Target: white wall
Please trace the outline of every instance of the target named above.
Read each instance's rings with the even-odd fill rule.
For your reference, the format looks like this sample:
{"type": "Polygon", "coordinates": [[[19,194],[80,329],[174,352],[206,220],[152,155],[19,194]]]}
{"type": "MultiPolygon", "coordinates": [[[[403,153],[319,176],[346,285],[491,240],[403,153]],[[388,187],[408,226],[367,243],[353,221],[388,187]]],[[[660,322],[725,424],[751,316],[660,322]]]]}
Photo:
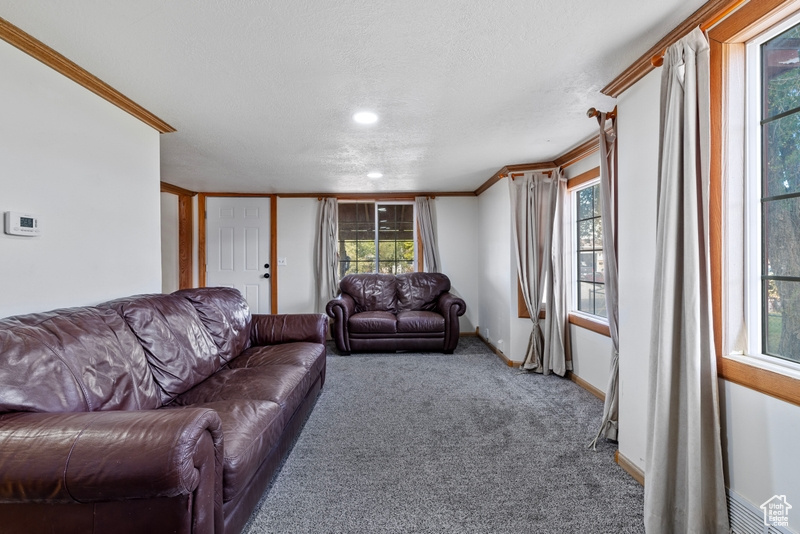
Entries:
{"type": "Polygon", "coordinates": [[[433,200],[437,227],[437,234],[442,270],[451,279],[451,291],[463,299],[467,305],[466,313],[460,319],[460,332],[474,332],[478,324],[480,298],[478,288],[478,270],[480,250],[477,238],[479,234],[478,221],[478,197],[448,197],[440,196],[433,200]]]}
{"type": "Polygon", "coordinates": [[[273,258],[273,271],[278,273],[278,313],[308,313],[319,312],[324,313],[324,309],[315,310],[315,283],[314,252],[317,229],[319,202],[316,198],[278,198],[277,204],[277,217],[278,257],[286,258],[287,266],[277,266],[277,258],[273,258]]]}
{"type": "MultiPolygon", "coordinates": [[[[478,197],[479,246],[480,253],[478,257],[479,321],[480,334],[512,360],[512,345],[511,336],[512,314],[511,288],[517,268],[512,267],[512,243],[510,219],[510,200],[507,182],[504,178],[493,185],[478,197]]],[[[513,302],[516,310],[516,291],[513,302]]],[[[513,320],[518,321],[514,313],[513,320]]],[[[523,354],[519,361],[525,358],[523,354]]]]}
{"type": "Polygon", "coordinates": [[[162,293],[170,293],[179,289],[179,221],[178,196],[170,193],[161,192],[161,255],[162,277],[162,293]]]}
{"type": "Polygon", "coordinates": [[[161,290],[159,167],[159,133],[136,119],[8,44],[0,40],[0,106],[3,110],[0,131],[0,192],[0,211],[25,211],[40,216],[42,236],[34,238],[0,235],[0,317],[61,307],[97,303],[114,297],[161,290]]]}
{"type": "Polygon", "coordinates": [[[618,153],[619,175],[618,235],[619,273],[620,398],[619,413],[619,452],[639,467],[644,469],[646,443],[649,355],[652,310],[653,274],[655,270],[656,209],[660,75],[660,70],[655,70],[621,96],[618,102],[618,153]]]}
{"type": "Polygon", "coordinates": [[[570,327],[570,334],[573,374],[579,377],[604,393],[606,393],[612,352],[611,338],[573,324],[570,327]]]}

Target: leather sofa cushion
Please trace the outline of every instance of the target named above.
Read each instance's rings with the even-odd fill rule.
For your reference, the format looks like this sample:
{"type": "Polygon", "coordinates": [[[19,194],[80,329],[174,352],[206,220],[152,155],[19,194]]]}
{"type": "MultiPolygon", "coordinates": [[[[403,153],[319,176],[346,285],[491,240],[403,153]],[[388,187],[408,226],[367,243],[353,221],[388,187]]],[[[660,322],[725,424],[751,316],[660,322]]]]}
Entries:
{"type": "Polygon", "coordinates": [[[443,315],[430,311],[405,311],[397,313],[397,333],[443,333],[445,329],[445,321],[443,315]]]}
{"type": "Polygon", "coordinates": [[[112,310],[90,307],[82,307],[7,318],[0,321],[0,411],[70,412],[108,410],[146,410],[161,407],[161,399],[139,342],[120,316],[112,310]]]}
{"type": "Polygon", "coordinates": [[[180,296],[157,294],[122,298],[101,305],[115,310],[122,316],[138,338],[144,350],[154,378],[160,389],[163,404],[168,404],[174,398],[212,375],[220,366],[219,351],[213,339],[202,323],[198,313],[189,301],[180,296]]]}
{"type": "Polygon", "coordinates": [[[229,363],[229,368],[248,368],[272,365],[298,365],[306,369],[321,368],[320,364],[324,365],[324,358],[322,358],[325,348],[323,344],[304,342],[297,342],[284,344],[253,347],[249,348],[238,357],[229,363]]]}
{"type": "Polygon", "coordinates": [[[369,274],[346,275],[340,282],[341,292],[350,295],[354,300],[356,307],[356,312],[373,311],[380,311],[395,312],[397,307],[396,296],[396,276],[388,274],[373,273],[369,274]]]}
{"type": "Polygon", "coordinates": [[[397,311],[417,310],[434,311],[437,307],[437,299],[441,294],[450,290],[451,286],[450,280],[446,275],[439,273],[414,273],[396,275],[397,311]]]}
{"type": "Polygon", "coordinates": [[[181,406],[204,404],[212,402],[232,400],[256,400],[271,401],[280,405],[282,410],[282,423],[287,422],[305,397],[315,377],[301,366],[291,365],[272,365],[258,368],[223,369],[175,399],[173,404],[181,406]]]}
{"type": "Polygon", "coordinates": [[[214,409],[220,417],[224,439],[223,478],[223,501],[227,502],[235,498],[248,486],[251,479],[272,449],[279,442],[283,428],[283,420],[280,406],[275,402],[258,400],[226,400],[189,406],[214,409]]]}
{"type": "Polygon", "coordinates": [[[386,311],[368,311],[357,313],[350,317],[348,324],[348,328],[351,333],[375,333],[392,334],[397,332],[397,319],[394,313],[386,311]]]}
{"type": "Polygon", "coordinates": [[[239,291],[233,288],[220,287],[214,288],[187,289],[178,291],[172,294],[188,299],[197,311],[201,320],[219,349],[219,355],[223,363],[231,360],[236,357],[250,346],[251,315],[247,302],[239,291]]]}

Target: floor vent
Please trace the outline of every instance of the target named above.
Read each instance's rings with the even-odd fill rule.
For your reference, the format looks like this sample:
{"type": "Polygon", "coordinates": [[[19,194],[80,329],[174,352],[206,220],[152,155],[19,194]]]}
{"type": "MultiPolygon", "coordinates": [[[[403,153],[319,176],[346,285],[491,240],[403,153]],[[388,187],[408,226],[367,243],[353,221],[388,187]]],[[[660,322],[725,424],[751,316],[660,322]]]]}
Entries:
{"type": "Polygon", "coordinates": [[[733,534],[796,534],[795,531],[780,527],[764,525],[763,512],[760,508],[754,505],[732,490],[728,489],[727,494],[731,530],[733,534]]]}

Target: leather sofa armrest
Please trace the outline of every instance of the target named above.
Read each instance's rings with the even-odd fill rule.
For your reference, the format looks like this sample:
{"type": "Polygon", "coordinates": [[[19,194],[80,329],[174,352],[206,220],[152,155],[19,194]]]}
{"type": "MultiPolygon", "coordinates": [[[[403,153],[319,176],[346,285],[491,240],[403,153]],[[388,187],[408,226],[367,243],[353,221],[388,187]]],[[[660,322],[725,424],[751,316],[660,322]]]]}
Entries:
{"type": "Polygon", "coordinates": [[[443,352],[449,354],[453,352],[458,342],[460,331],[460,326],[458,318],[466,312],[466,305],[463,299],[459,298],[449,292],[445,292],[437,298],[437,311],[444,316],[445,322],[445,335],[444,348],[443,352]]]}
{"type": "Polygon", "coordinates": [[[449,292],[445,292],[437,298],[437,309],[443,316],[447,317],[451,314],[455,314],[455,318],[462,315],[466,312],[466,305],[463,299],[460,298],[449,292]]]}
{"type": "Polygon", "coordinates": [[[293,342],[308,342],[324,344],[327,336],[328,320],[324,314],[289,314],[279,315],[257,314],[252,316],[251,331],[251,341],[254,346],[259,346],[293,342]]]}
{"type": "Polygon", "coordinates": [[[337,297],[328,302],[326,309],[327,315],[333,318],[332,331],[332,337],[336,343],[337,348],[344,354],[349,354],[350,352],[348,325],[349,318],[355,313],[355,300],[349,295],[341,292],[337,297]]]}
{"type": "Polygon", "coordinates": [[[118,411],[67,413],[13,413],[0,417],[0,503],[84,503],[146,498],[173,497],[194,492],[203,481],[206,485],[213,479],[213,488],[203,487],[204,491],[213,492],[215,523],[222,525],[222,469],[223,439],[220,419],[215,411],[201,408],[180,410],[118,411]]]}

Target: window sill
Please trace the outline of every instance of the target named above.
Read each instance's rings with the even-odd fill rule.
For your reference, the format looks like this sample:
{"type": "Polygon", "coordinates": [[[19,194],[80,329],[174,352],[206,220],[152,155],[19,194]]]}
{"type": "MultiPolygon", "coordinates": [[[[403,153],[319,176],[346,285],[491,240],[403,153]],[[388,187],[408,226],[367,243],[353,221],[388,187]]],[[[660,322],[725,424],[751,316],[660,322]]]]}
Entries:
{"type": "Polygon", "coordinates": [[[570,313],[568,316],[568,322],[575,325],[589,330],[610,338],[610,329],[608,323],[599,319],[591,318],[588,316],[581,314],[570,313]]]}
{"type": "Polygon", "coordinates": [[[800,406],[800,378],[794,377],[791,369],[786,369],[787,374],[766,368],[760,365],[760,361],[750,357],[737,355],[729,355],[718,359],[718,376],[727,380],[793,404],[800,406]]]}

